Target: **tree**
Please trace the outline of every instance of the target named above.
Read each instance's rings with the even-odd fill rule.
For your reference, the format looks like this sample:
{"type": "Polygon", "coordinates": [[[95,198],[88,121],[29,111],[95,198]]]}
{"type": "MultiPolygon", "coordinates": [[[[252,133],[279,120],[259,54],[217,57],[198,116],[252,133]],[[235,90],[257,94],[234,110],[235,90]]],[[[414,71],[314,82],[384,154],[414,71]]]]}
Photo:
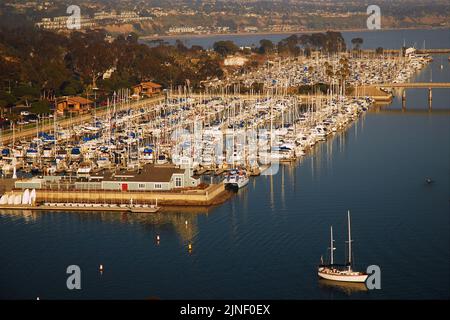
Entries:
{"type": "Polygon", "coordinates": [[[217,77],[217,78],[221,78],[223,75],[223,71],[220,66],[219,61],[215,60],[208,60],[203,62],[201,67],[198,73],[201,80],[217,77]]]}
{"type": "Polygon", "coordinates": [[[82,92],[83,91],[83,87],[80,81],[74,80],[76,79],[73,79],[66,81],[61,85],[60,89],[60,93],[65,96],[71,96],[76,95],[82,92]]]}
{"type": "Polygon", "coordinates": [[[71,40],[70,51],[67,58],[74,72],[80,76],[84,81],[86,85],[90,83],[93,88],[97,87],[96,83],[99,77],[101,76],[114,65],[115,59],[115,55],[108,42],[105,41],[105,33],[101,31],[91,31],[84,34],[78,32],[73,34],[71,40]]]}
{"type": "Polygon", "coordinates": [[[177,39],[176,42],[176,47],[179,52],[185,53],[189,50],[181,40],[177,39]]]}
{"type": "Polygon", "coordinates": [[[377,47],[375,52],[377,53],[375,54],[381,55],[385,52],[384,51],[383,47],[377,47]]]}
{"type": "Polygon", "coordinates": [[[31,109],[29,110],[33,113],[38,114],[49,114],[51,110],[50,109],[50,103],[46,100],[39,100],[41,101],[33,102],[31,105],[31,109]]]}
{"type": "Polygon", "coordinates": [[[297,45],[299,44],[299,39],[296,35],[292,35],[282,40],[278,43],[278,52],[281,54],[285,53],[283,54],[297,55],[300,53],[300,49],[297,45]]]}
{"type": "Polygon", "coordinates": [[[190,50],[193,52],[200,52],[204,50],[202,46],[196,45],[192,45],[190,50]]]}
{"type": "Polygon", "coordinates": [[[0,91],[0,101],[2,101],[2,107],[9,107],[13,105],[17,100],[17,99],[14,95],[7,92],[0,91]]]}
{"type": "Polygon", "coordinates": [[[272,52],[274,48],[274,45],[272,41],[265,39],[263,39],[259,41],[260,45],[260,46],[258,51],[262,54],[268,54],[272,52]]]}
{"type": "Polygon", "coordinates": [[[236,53],[239,49],[234,43],[233,41],[227,40],[225,41],[219,41],[214,43],[213,46],[214,51],[218,53],[223,56],[225,56],[236,53]]]}
{"type": "Polygon", "coordinates": [[[354,49],[359,50],[361,46],[363,43],[363,39],[358,37],[357,38],[353,38],[351,41],[352,44],[354,49]]]}
{"type": "Polygon", "coordinates": [[[306,47],[304,50],[304,53],[305,57],[310,57],[311,55],[311,49],[310,47],[306,47]]]}
{"type": "Polygon", "coordinates": [[[325,35],[325,49],[330,53],[341,52],[346,50],[346,45],[345,40],[340,32],[327,31],[325,35]]]}

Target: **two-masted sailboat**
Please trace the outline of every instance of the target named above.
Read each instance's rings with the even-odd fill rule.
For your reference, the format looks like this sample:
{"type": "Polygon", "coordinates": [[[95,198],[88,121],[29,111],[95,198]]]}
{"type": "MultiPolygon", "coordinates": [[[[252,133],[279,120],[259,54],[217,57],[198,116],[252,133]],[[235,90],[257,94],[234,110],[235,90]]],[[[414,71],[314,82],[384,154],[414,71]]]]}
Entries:
{"type": "Polygon", "coordinates": [[[345,282],[365,282],[368,276],[369,275],[363,272],[355,271],[352,268],[352,245],[351,232],[350,215],[350,211],[348,211],[348,259],[347,263],[343,265],[335,264],[334,261],[334,251],[336,248],[334,247],[333,230],[331,225],[330,232],[330,260],[329,264],[323,264],[323,260],[318,267],[318,277],[329,280],[345,282]]]}

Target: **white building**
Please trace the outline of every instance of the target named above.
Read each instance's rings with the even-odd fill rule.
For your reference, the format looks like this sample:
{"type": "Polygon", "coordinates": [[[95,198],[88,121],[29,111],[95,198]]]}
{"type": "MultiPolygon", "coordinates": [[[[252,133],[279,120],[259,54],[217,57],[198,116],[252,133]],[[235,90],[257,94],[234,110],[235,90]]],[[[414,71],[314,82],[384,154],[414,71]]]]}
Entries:
{"type": "Polygon", "coordinates": [[[249,59],[241,56],[231,56],[224,59],[224,65],[227,66],[243,66],[248,60],[249,59]]]}

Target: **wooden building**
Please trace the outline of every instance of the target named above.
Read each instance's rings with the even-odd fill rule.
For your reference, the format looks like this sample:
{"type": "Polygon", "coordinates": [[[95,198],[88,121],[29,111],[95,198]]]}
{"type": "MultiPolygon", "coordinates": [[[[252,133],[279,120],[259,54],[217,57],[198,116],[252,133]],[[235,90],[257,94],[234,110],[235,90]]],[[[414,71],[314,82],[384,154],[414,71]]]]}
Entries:
{"type": "Polygon", "coordinates": [[[133,87],[133,96],[137,98],[143,97],[148,97],[161,93],[162,89],[162,85],[149,81],[145,82],[143,82],[133,87]]]}
{"type": "MultiPolygon", "coordinates": [[[[78,172],[76,178],[71,180],[72,188],[82,190],[113,191],[170,191],[179,189],[196,188],[200,186],[200,178],[192,176],[192,171],[188,168],[184,169],[168,164],[163,165],[147,164],[138,171],[122,171],[100,172],[93,174],[88,170],[84,170],[81,176],[78,172]]],[[[30,188],[39,189],[52,189],[51,185],[59,182],[65,177],[59,176],[46,176],[42,177],[15,181],[15,188],[20,189],[30,188]]]]}
{"type": "Polygon", "coordinates": [[[62,97],[57,99],[56,102],[56,109],[59,114],[70,113],[84,113],[88,111],[89,111],[89,109],[93,107],[93,101],[90,100],[79,96],[74,96],[76,97],[62,97]]]}

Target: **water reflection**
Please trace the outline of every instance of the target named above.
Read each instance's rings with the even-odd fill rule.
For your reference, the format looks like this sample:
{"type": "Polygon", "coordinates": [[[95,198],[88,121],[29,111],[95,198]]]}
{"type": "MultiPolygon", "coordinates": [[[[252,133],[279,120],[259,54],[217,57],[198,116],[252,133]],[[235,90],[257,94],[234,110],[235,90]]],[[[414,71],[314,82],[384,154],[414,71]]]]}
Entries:
{"type": "Polygon", "coordinates": [[[25,223],[29,223],[34,222],[40,217],[40,213],[36,211],[28,210],[0,210],[0,216],[7,216],[15,220],[22,219],[25,223]]]}
{"type": "Polygon", "coordinates": [[[323,279],[319,279],[318,282],[320,288],[324,290],[329,290],[342,292],[349,296],[355,293],[367,292],[368,290],[365,284],[365,283],[340,282],[339,282],[323,279]]]}
{"type": "Polygon", "coordinates": [[[198,233],[198,226],[197,221],[199,215],[206,215],[213,209],[202,207],[187,207],[180,211],[180,208],[166,207],[160,212],[155,214],[141,213],[94,212],[46,212],[30,210],[1,210],[0,215],[9,217],[16,220],[20,219],[26,223],[35,222],[40,219],[45,215],[51,219],[55,218],[59,215],[74,215],[81,219],[89,219],[93,221],[99,220],[103,222],[114,223],[120,222],[126,224],[140,224],[155,229],[156,233],[161,229],[166,229],[170,225],[183,243],[192,242],[198,233]]]}

